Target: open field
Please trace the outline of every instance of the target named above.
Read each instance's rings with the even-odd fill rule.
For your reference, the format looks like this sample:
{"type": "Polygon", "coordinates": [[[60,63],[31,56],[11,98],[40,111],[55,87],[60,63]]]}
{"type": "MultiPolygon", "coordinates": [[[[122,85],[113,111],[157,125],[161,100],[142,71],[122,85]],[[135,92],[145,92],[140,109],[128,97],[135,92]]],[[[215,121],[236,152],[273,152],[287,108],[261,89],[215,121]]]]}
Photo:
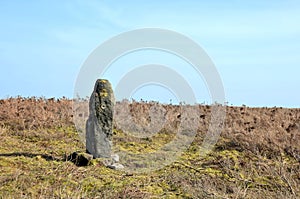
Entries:
{"type": "MultiPolygon", "coordinates": [[[[92,165],[80,167],[67,160],[67,156],[76,151],[85,151],[84,145],[81,141],[73,123],[72,101],[67,99],[20,98],[0,99],[0,198],[300,198],[300,109],[272,108],[227,107],[227,114],[224,128],[220,138],[213,151],[204,157],[200,157],[200,146],[209,126],[211,107],[199,104],[199,126],[196,137],[190,147],[173,163],[156,171],[139,174],[113,170],[105,167],[98,161],[93,161],[92,165]]],[[[116,146],[125,151],[140,153],[148,153],[171,140],[174,134],[161,132],[151,139],[138,140],[133,138],[116,128],[114,140],[116,146]]],[[[142,118],[144,112],[150,104],[134,102],[131,106],[136,118],[142,118]]],[[[173,106],[167,105],[166,110],[174,112],[175,117],[177,113],[173,106]]]]}

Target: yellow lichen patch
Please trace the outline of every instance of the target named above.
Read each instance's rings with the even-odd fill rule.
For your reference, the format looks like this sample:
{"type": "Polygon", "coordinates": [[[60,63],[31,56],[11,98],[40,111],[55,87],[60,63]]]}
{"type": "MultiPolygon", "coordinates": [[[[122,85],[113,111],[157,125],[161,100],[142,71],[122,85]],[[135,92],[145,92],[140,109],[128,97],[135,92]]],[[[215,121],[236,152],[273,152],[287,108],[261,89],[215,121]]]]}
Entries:
{"type": "Polygon", "coordinates": [[[105,83],[107,83],[109,81],[105,79],[101,79],[100,82],[105,83]]]}
{"type": "Polygon", "coordinates": [[[103,97],[107,97],[108,95],[108,93],[106,89],[104,88],[103,88],[100,93],[100,96],[103,97]]]}

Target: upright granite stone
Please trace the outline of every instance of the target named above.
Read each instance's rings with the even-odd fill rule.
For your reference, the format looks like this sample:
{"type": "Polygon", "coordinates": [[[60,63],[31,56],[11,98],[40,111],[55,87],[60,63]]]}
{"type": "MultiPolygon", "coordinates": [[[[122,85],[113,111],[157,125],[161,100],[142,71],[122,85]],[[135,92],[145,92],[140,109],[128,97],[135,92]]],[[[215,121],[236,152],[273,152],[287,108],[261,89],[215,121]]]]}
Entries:
{"type": "Polygon", "coordinates": [[[90,98],[89,107],[89,117],[86,124],[86,148],[88,153],[92,154],[94,158],[111,158],[112,137],[113,117],[114,100],[114,96],[112,88],[110,82],[107,80],[102,79],[98,79],[95,84],[94,90],[90,98]]]}

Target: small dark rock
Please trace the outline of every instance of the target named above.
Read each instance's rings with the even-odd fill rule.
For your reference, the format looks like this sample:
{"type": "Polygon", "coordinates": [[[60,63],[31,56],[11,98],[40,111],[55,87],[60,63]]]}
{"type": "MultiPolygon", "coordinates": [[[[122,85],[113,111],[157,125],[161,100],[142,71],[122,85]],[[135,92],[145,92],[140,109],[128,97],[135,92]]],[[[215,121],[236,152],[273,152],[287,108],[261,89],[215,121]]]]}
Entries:
{"type": "Polygon", "coordinates": [[[72,154],[68,156],[68,161],[70,161],[74,163],[75,165],[80,166],[88,166],[93,158],[93,155],[87,153],[79,152],[76,152],[72,153],[72,154]]]}

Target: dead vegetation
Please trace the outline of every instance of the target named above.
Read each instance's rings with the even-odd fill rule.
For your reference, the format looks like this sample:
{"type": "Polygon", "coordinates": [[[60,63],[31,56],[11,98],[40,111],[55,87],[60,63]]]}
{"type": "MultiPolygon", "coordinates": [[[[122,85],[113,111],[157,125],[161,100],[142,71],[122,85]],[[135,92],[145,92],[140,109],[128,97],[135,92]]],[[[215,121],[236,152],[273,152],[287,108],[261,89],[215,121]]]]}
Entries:
{"type": "MultiPolygon", "coordinates": [[[[200,147],[209,125],[211,116],[211,106],[199,105],[199,126],[196,137],[190,147],[173,163],[154,172],[138,174],[112,170],[104,167],[99,161],[94,161],[92,166],[79,167],[66,160],[66,157],[75,151],[84,151],[84,147],[73,124],[72,100],[66,99],[23,98],[22,97],[0,100],[0,198],[300,198],[300,109],[269,108],[228,107],[224,130],[213,151],[204,157],[200,156],[200,147]]],[[[162,131],[151,138],[137,139],[116,128],[114,142],[121,150],[147,153],[170,141],[174,135],[168,132],[175,126],[180,118],[175,106],[165,105],[167,111],[168,131],[162,131]]],[[[147,124],[147,113],[151,104],[135,102],[130,105],[130,113],[134,116],[134,120],[143,124],[147,124]]]]}

